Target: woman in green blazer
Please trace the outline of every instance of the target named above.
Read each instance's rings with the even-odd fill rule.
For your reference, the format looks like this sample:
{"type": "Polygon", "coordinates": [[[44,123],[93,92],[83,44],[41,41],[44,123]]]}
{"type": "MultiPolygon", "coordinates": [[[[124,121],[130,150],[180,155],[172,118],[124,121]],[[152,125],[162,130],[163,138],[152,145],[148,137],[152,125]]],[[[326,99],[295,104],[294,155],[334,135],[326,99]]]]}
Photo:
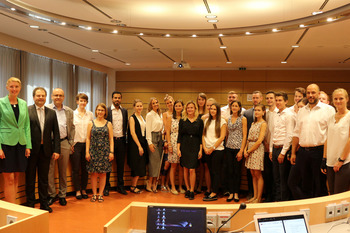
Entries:
{"type": "Polygon", "coordinates": [[[31,141],[30,124],[27,105],[27,102],[17,97],[21,89],[21,82],[18,78],[12,77],[6,82],[6,87],[10,94],[0,99],[0,172],[2,173],[4,180],[4,187],[5,201],[15,203],[18,186],[18,179],[20,172],[25,172],[27,165],[27,159],[30,155],[30,149],[32,148],[31,141]]]}

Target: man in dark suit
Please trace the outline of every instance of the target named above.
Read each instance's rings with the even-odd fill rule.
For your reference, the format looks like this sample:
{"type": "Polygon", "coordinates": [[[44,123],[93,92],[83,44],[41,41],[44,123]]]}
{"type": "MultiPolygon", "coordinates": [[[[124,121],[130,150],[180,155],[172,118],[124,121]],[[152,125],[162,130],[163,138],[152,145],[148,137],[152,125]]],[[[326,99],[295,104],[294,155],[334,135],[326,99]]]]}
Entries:
{"type": "MultiPolygon", "coordinates": [[[[243,115],[247,118],[247,132],[249,135],[249,130],[251,126],[251,125],[254,121],[255,116],[254,113],[254,107],[261,103],[263,99],[263,96],[261,92],[259,91],[254,91],[252,95],[252,97],[253,107],[245,111],[244,111],[243,115]]],[[[248,190],[248,194],[247,199],[251,199],[249,198],[253,196],[253,190],[252,177],[249,169],[247,169],[248,190]]]]}
{"type": "MultiPolygon", "coordinates": [[[[114,91],[112,94],[112,105],[108,109],[107,120],[111,122],[113,127],[114,149],[114,156],[117,166],[117,191],[124,195],[128,195],[124,188],[124,182],[123,178],[124,174],[124,168],[126,153],[126,136],[128,121],[128,115],[127,110],[121,107],[122,96],[121,92],[114,91]]],[[[104,195],[107,196],[109,195],[110,184],[109,180],[110,176],[110,173],[107,173],[106,180],[106,185],[104,191],[104,195]]]]}
{"type": "Polygon", "coordinates": [[[28,160],[28,165],[26,171],[26,188],[27,206],[34,207],[35,199],[35,191],[36,169],[38,170],[38,186],[40,205],[40,209],[46,210],[51,213],[52,209],[49,207],[47,199],[48,195],[48,175],[50,162],[51,158],[58,159],[60,152],[60,137],[57,119],[55,111],[44,106],[47,93],[45,89],[41,87],[36,87],[33,92],[34,105],[28,107],[28,111],[30,120],[31,136],[32,148],[31,155],[28,160]]]}

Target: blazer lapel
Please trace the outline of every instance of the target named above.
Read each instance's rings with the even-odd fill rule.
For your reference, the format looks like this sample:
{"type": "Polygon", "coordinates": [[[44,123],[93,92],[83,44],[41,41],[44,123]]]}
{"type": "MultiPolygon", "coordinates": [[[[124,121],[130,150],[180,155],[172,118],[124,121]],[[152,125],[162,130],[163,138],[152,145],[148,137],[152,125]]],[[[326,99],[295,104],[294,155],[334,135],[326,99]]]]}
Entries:
{"type": "Polygon", "coordinates": [[[6,106],[8,111],[11,112],[11,119],[16,126],[18,124],[16,119],[15,116],[14,112],[10,103],[8,96],[5,98],[6,106]]]}

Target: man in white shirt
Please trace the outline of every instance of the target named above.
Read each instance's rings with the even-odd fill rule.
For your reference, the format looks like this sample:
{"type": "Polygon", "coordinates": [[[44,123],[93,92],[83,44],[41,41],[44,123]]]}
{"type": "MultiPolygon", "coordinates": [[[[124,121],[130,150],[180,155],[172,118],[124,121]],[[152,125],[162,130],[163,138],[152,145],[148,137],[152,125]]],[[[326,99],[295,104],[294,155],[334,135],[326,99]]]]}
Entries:
{"type": "Polygon", "coordinates": [[[326,138],[327,124],[330,117],[335,114],[334,108],[319,101],[319,96],[320,90],[317,84],[311,84],[306,88],[307,98],[309,103],[304,107],[299,110],[293,135],[292,148],[291,163],[296,165],[301,175],[302,186],[299,192],[294,190],[293,193],[296,199],[303,198],[308,198],[322,196],[327,194],[326,180],[320,170],[323,154],[323,149],[326,138]],[[300,149],[296,152],[298,145],[300,145],[300,149]]]}
{"type": "MultiPolygon", "coordinates": [[[[116,162],[117,168],[117,191],[124,195],[128,195],[124,188],[124,182],[123,178],[124,174],[124,167],[127,147],[126,149],[126,136],[128,121],[128,114],[126,109],[122,108],[121,104],[122,100],[122,93],[115,90],[112,94],[112,105],[108,109],[107,120],[111,122],[113,127],[114,149],[114,157],[116,162]]],[[[104,191],[104,196],[109,196],[109,190],[111,186],[109,181],[110,177],[110,173],[107,173],[106,178],[106,183],[104,191]]]]}
{"type": "MultiPolygon", "coordinates": [[[[230,91],[228,94],[227,100],[228,104],[226,106],[222,107],[221,108],[221,116],[225,118],[227,120],[229,118],[230,114],[230,105],[234,100],[239,101],[239,97],[237,93],[234,91],[230,91]]],[[[245,110],[243,107],[241,112],[242,114],[245,110]]]]}
{"type": "Polygon", "coordinates": [[[269,146],[269,156],[273,164],[273,172],[275,188],[275,201],[285,201],[289,200],[290,193],[288,187],[288,179],[290,168],[290,163],[287,158],[287,155],[290,154],[290,147],[292,143],[293,131],[295,124],[294,118],[292,113],[287,107],[288,99],[288,95],[284,92],[276,93],[276,104],[278,111],[274,117],[273,129],[271,133],[271,138],[269,146]]]}
{"type": "Polygon", "coordinates": [[[273,168],[272,163],[269,157],[269,146],[271,135],[273,128],[274,117],[277,112],[278,112],[278,108],[276,107],[275,96],[275,92],[273,91],[268,91],[265,97],[268,107],[266,110],[266,118],[267,126],[266,135],[264,141],[265,150],[264,157],[264,171],[262,172],[264,181],[265,189],[265,201],[268,202],[272,202],[274,198],[273,189],[274,191],[273,176],[273,168]]]}
{"type": "MultiPolygon", "coordinates": [[[[67,106],[64,106],[63,103],[65,97],[64,92],[61,88],[55,88],[53,91],[51,96],[53,103],[48,105],[48,107],[56,111],[60,134],[61,156],[57,159],[59,178],[59,191],[58,196],[60,205],[65,206],[67,203],[66,198],[65,200],[67,189],[67,170],[71,148],[74,142],[75,128],[73,121],[73,110],[67,106]]],[[[50,165],[49,176],[49,184],[48,188],[49,198],[48,202],[50,206],[55,200],[56,198],[55,176],[55,172],[56,160],[51,159],[50,165]]]]}

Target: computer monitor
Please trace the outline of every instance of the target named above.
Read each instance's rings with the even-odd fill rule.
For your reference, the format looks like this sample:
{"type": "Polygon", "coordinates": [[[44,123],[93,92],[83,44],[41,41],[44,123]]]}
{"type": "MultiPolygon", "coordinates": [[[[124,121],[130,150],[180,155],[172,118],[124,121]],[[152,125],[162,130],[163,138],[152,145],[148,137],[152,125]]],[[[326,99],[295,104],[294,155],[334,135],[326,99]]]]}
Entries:
{"type": "Polygon", "coordinates": [[[306,216],[305,212],[301,211],[296,212],[277,213],[271,214],[262,214],[254,215],[255,227],[257,233],[272,233],[270,232],[277,233],[310,233],[309,225],[306,216]]]}
{"type": "Polygon", "coordinates": [[[146,233],[206,233],[206,207],[181,207],[159,206],[148,206],[147,220],[147,224],[146,233]]]}

